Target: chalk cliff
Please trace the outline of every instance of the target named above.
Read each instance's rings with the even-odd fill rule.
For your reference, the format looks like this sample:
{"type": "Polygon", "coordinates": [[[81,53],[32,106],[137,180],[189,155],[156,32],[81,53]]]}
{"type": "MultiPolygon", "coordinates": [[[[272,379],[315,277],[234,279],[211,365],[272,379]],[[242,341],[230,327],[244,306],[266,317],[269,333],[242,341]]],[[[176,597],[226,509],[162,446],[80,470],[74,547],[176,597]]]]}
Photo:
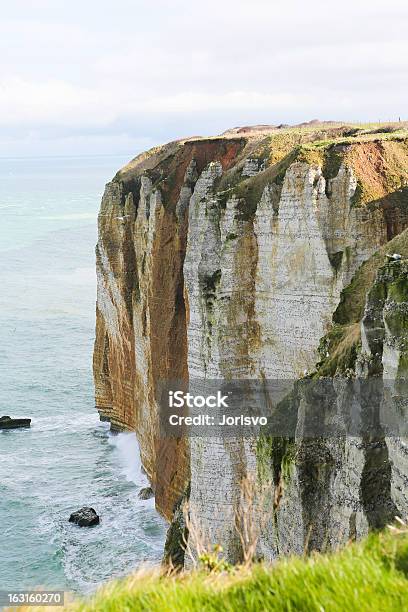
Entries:
{"type": "Polygon", "coordinates": [[[406,366],[406,262],[384,263],[388,247],[408,256],[407,240],[404,231],[408,224],[408,135],[405,125],[358,127],[336,124],[315,124],[291,128],[237,128],[215,138],[196,138],[177,141],[142,154],[119,171],[105,190],[100,211],[97,256],[98,293],[94,371],[97,407],[102,418],[109,419],[113,428],[135,430],[140,444],[142,462],[155,490],[157,509],[171,521],[175,505],[186,490],[199,522],[215,542],[222,542],[230,559],[238,559],[241,551],[233,519],[241,493],[241,483],[248,474],[271,483],[272,501],[256,500],[254,512],[262,514],[265,524],[257,553],[269,559],[280,554],[334,546],[387,521],[394,514],[408,512],[408,502],[404,490],[408,472],[403,441],[398,437],[375,439],[353,437],[319,440],[302,439],[301,430],[308,413],[307,399],[292,402],[299,422],[295,438],[271,438],[266,430],[260,438],[169,438],[159,435],[159,386],[164,380],[213,379],[295,380],[306,376],[313,380],[336,375],[346,378],[376,376],[396,380],[406,366]]]}

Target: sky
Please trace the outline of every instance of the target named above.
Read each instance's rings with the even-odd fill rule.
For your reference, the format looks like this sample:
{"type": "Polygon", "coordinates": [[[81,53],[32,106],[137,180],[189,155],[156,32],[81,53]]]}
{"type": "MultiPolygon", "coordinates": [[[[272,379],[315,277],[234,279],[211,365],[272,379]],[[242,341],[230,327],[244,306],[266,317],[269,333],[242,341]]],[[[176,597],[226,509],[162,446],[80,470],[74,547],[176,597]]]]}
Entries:
{"type": "Polygon", "coordinates": [[[119,154],[133,155],[154,145],[185,136],[216,134],[238,125],[296,123],[317,118],[324,120],[365,121],[408,119],[408,3],[404,0],[308,0],[64,0],[0,0],[0,156],[119,154]]]}

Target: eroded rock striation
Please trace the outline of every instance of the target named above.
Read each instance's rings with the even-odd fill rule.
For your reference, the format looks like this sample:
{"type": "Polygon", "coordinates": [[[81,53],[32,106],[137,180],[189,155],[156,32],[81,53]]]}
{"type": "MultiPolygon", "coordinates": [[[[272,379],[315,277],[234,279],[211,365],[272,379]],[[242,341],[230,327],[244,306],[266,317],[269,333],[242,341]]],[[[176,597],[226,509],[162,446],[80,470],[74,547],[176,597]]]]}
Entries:
{"type": "MultiPolygon", "coordinates": [[[[218,137],[177,141],[142,154],[123,168],[105,188],[100,214],[97,253],[98,296],[94,370],[97,407],[102,418],[110,420],[113,428],[135,430],[140,444],[142,462],[153,486],[157,508],[169,520],[180,515],[180,499],[186,491],[197,519],[213,542],[222,542],[230,559],[237,560],[242,553],[234,522],[242,491],[242,483],[250,474],[257,483],[268,480],[271,490],[269,501],[256,497],[253,510],[264,526],[257,553],[266,558],[311,548],[324,549],[358,536],[408,510],[404,489],[408,472],[402,437],[357,435],[315,440],[301,436],[311,395],[291,401],[298,428],[292,437],[278,439],[265,430],[260,438],[170,438],[160,435],[159,414],[161,383],[168,380],[215,379],[287,380],[330,378],[336,394],[336,412],[347,399],[341,388],[349,379],[376,376],[386,380],[401,377],[406,366],[406,261],[384,263],[388,247],[408,256],[405,229],[408,225],[408,136],[405,125],[374,130],[336,124],[315,124],[294,128],[235,129],[218,137]]],[[[184,528],[173,528],[171,533],[184,533],[184,528]]]]}

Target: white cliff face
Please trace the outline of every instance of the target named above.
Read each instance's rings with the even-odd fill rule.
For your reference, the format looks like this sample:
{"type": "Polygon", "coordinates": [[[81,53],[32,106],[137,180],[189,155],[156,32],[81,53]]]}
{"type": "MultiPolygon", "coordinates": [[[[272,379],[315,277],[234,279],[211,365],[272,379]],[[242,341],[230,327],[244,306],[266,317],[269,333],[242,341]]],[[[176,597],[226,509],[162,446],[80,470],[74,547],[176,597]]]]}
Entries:
{"type": "Polygon", "coordinates": [[[297,378],[316,363],[318,341],[327,332],[342,289],[347,285],[358,267],[385,242],[385,227],[378,216],[378,224],[370,217],[370,223],[366,223],[366,215],[351,206],[356,186],[356,180],[351,170],[341,166],[337,177],[330,180],[329,196],[326,195],[326,183],[320,168],[297,162],[287,171],[279,202],[267,187],[257,208],[254,225],[258,248],[255,293],[255,316],[260,328],[261,340],[258,353],[255,359],[266,378],[297,378]]]}
{"type": "Polygon", "coordinates": [[[189,206],[189,216],[187,246],[184,268],[184,275],[189,316],[188,328],[189,364],[189,376],[199,378],[207,376],[218,378],[217,360],[214,356],[217,350],[216,346],[211,346],[211,331],[213,308],[217,306],[215,298],[215,287],[220,269],[220,244],[219,229],[217,221],[217,202],[213,190],[214,181],[223,173],[220,163],[212,163],[202,174],[196,184],[189,206]],[[205,281],[209,284],[208,288],[202,288],[205,281]]]}
{"type": "MultiPolygon", "coordinates": [[[[248,343],[250,339],[249,312],[253,293],[251,254],[244,243],[253,242],[248,223],[238,220],[236,211],[237,199],[228,200],[225,210],[221,210],[214,190],[215,180],[221,176],[220,164],[212,164],[202,174],[197,183],[189,205],[189,224],[187,248],[184,266],[185,289],[189,315],[188,328],[188,363],[190,379],[221,379],[248,375],[248,343]]],[[[255,471],[256,463],[253,444],[242,440],[211,438],[191,438],[191,489],[190,498],[191,510],[202,529],[214,542],[224,541],[229,557],[237,558],[236,533],[234,525],[234,508],[236,504],[237,484],[242,476],[242,465],[255,471]]]]}
{"type": "Polygon", "coordinates": [[[334,270],[331,265],[319,221],[321,199],[327,205],[321,171],[306,164],[295,164],[287,171],[276,215],[266,193],[262,199],[256,213],[254,229],[258,245],[258,259],[255,289],[255,317],[259,324],[261,340],[257,359],[260,369],[267,378],[299,378],[305,369],[315,364],[318,339],[324,335],[339,297],[334,270]]]}
{"type": "Polygon", "coordinates": [[[383,228],[373,236],[372,221],[369,227],[350,205],[356,183],[351,171],[341,167],[338,176],[331,181],[331,196],[325,194],[326,183],[319,168],[303,163],[296,163],[289,167],[281,190],[276,184],[267,185],[258,204],[253,222],[241,219],[236,196],[228,200],[225,209],[220,207],[214,183],[222,174],[220,165],[212,164],[199,178],[189,204],[188,243],[184,267],[189,313],[189,376],[218,378],[226,375],[237,378],[264,375],[268,378],[297,378],[316,362],[316,350],[320,339],[326,332],[333,313],[338,304],[340,292],[363,260],[373,253],[384,241],[383,228]],[[334,253],[343,253],[335,267],[330,259],[334,253]]]}
{"type": "MultiPolygon", "coordinates": [[[[295,163],[287,170],[282,189],[273,183],[265,187],[253,220],[242,220],[238,200],[234,195],[222,209],[217,199],[216,180],[222,174],[219,166],[211,165],[198,180],[190,202],[187,252],[184,265],[185,290],[189,309],[188,338],[188,362],[190,378],[255,378],[295,380],[316,363],[319,341],[328,330],[342,290],[362,262],[384,242],[385,229],[381,221],[368,223],[366,215],[351,205],[357,182],[351,170],[342,166],[328,189],[320,168],[304,163],[295,163]]],[[[237,555],[234,514],[240,495],[240,482],[246,474],[257,475],[256,443],[248,439],[193,438],[191,442],[191,503],[198,520],[214,541],[226,543],[231,558],[237,555]]],[[[280,499],[274,518],[270,520],[260,543],[260,554],[273,559],[278,553],[303,552],[308,524],[303,512],[302,471],[294,467],[283,491],[272,491],[272,496],[280,499]]],[[[348,540],[350,529],[362,534],[368,525],[362,514],[353,511],[353,503],[347,505],[346,498],[359,495],[358,474],[363,462],[354,443],[339,448],[336,441],[329,453],[345,460],[344,469],[327,482],[327,499],[335,504],[324,531],[328,544],[348,540]]]]}

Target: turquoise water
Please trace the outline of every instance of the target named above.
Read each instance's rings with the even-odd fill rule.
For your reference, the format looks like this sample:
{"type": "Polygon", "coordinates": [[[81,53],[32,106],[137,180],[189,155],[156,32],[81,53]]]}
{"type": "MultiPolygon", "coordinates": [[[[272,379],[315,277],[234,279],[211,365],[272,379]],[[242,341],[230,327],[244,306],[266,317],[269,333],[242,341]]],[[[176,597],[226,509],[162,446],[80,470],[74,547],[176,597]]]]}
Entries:
{"type": "Polygon", "coordinates": [[[91,368],[95,318],[95,289],[94,248],[96,241],[96,217],[104,184],[127,159],[118,157],[27,159],[0,159],[0,415],[32,418],[31,430],[0,431],[0,522],[2,533],[0,552],[0,589],[59,588],[85,593],[111,577],[128,573],[140,563],[159,561],[163,546],[165,525],[154,509],[153,500],[141,502],[136,495],[146,481],[140,469],[136,440],[133,434],[112,435],[106,424],[99,422],[94,406],[91,368]],[[82,529],[68,522],[69,514],[83,505],[93,506],[101,516],[101,525],[91,529],[82,529]]]}

